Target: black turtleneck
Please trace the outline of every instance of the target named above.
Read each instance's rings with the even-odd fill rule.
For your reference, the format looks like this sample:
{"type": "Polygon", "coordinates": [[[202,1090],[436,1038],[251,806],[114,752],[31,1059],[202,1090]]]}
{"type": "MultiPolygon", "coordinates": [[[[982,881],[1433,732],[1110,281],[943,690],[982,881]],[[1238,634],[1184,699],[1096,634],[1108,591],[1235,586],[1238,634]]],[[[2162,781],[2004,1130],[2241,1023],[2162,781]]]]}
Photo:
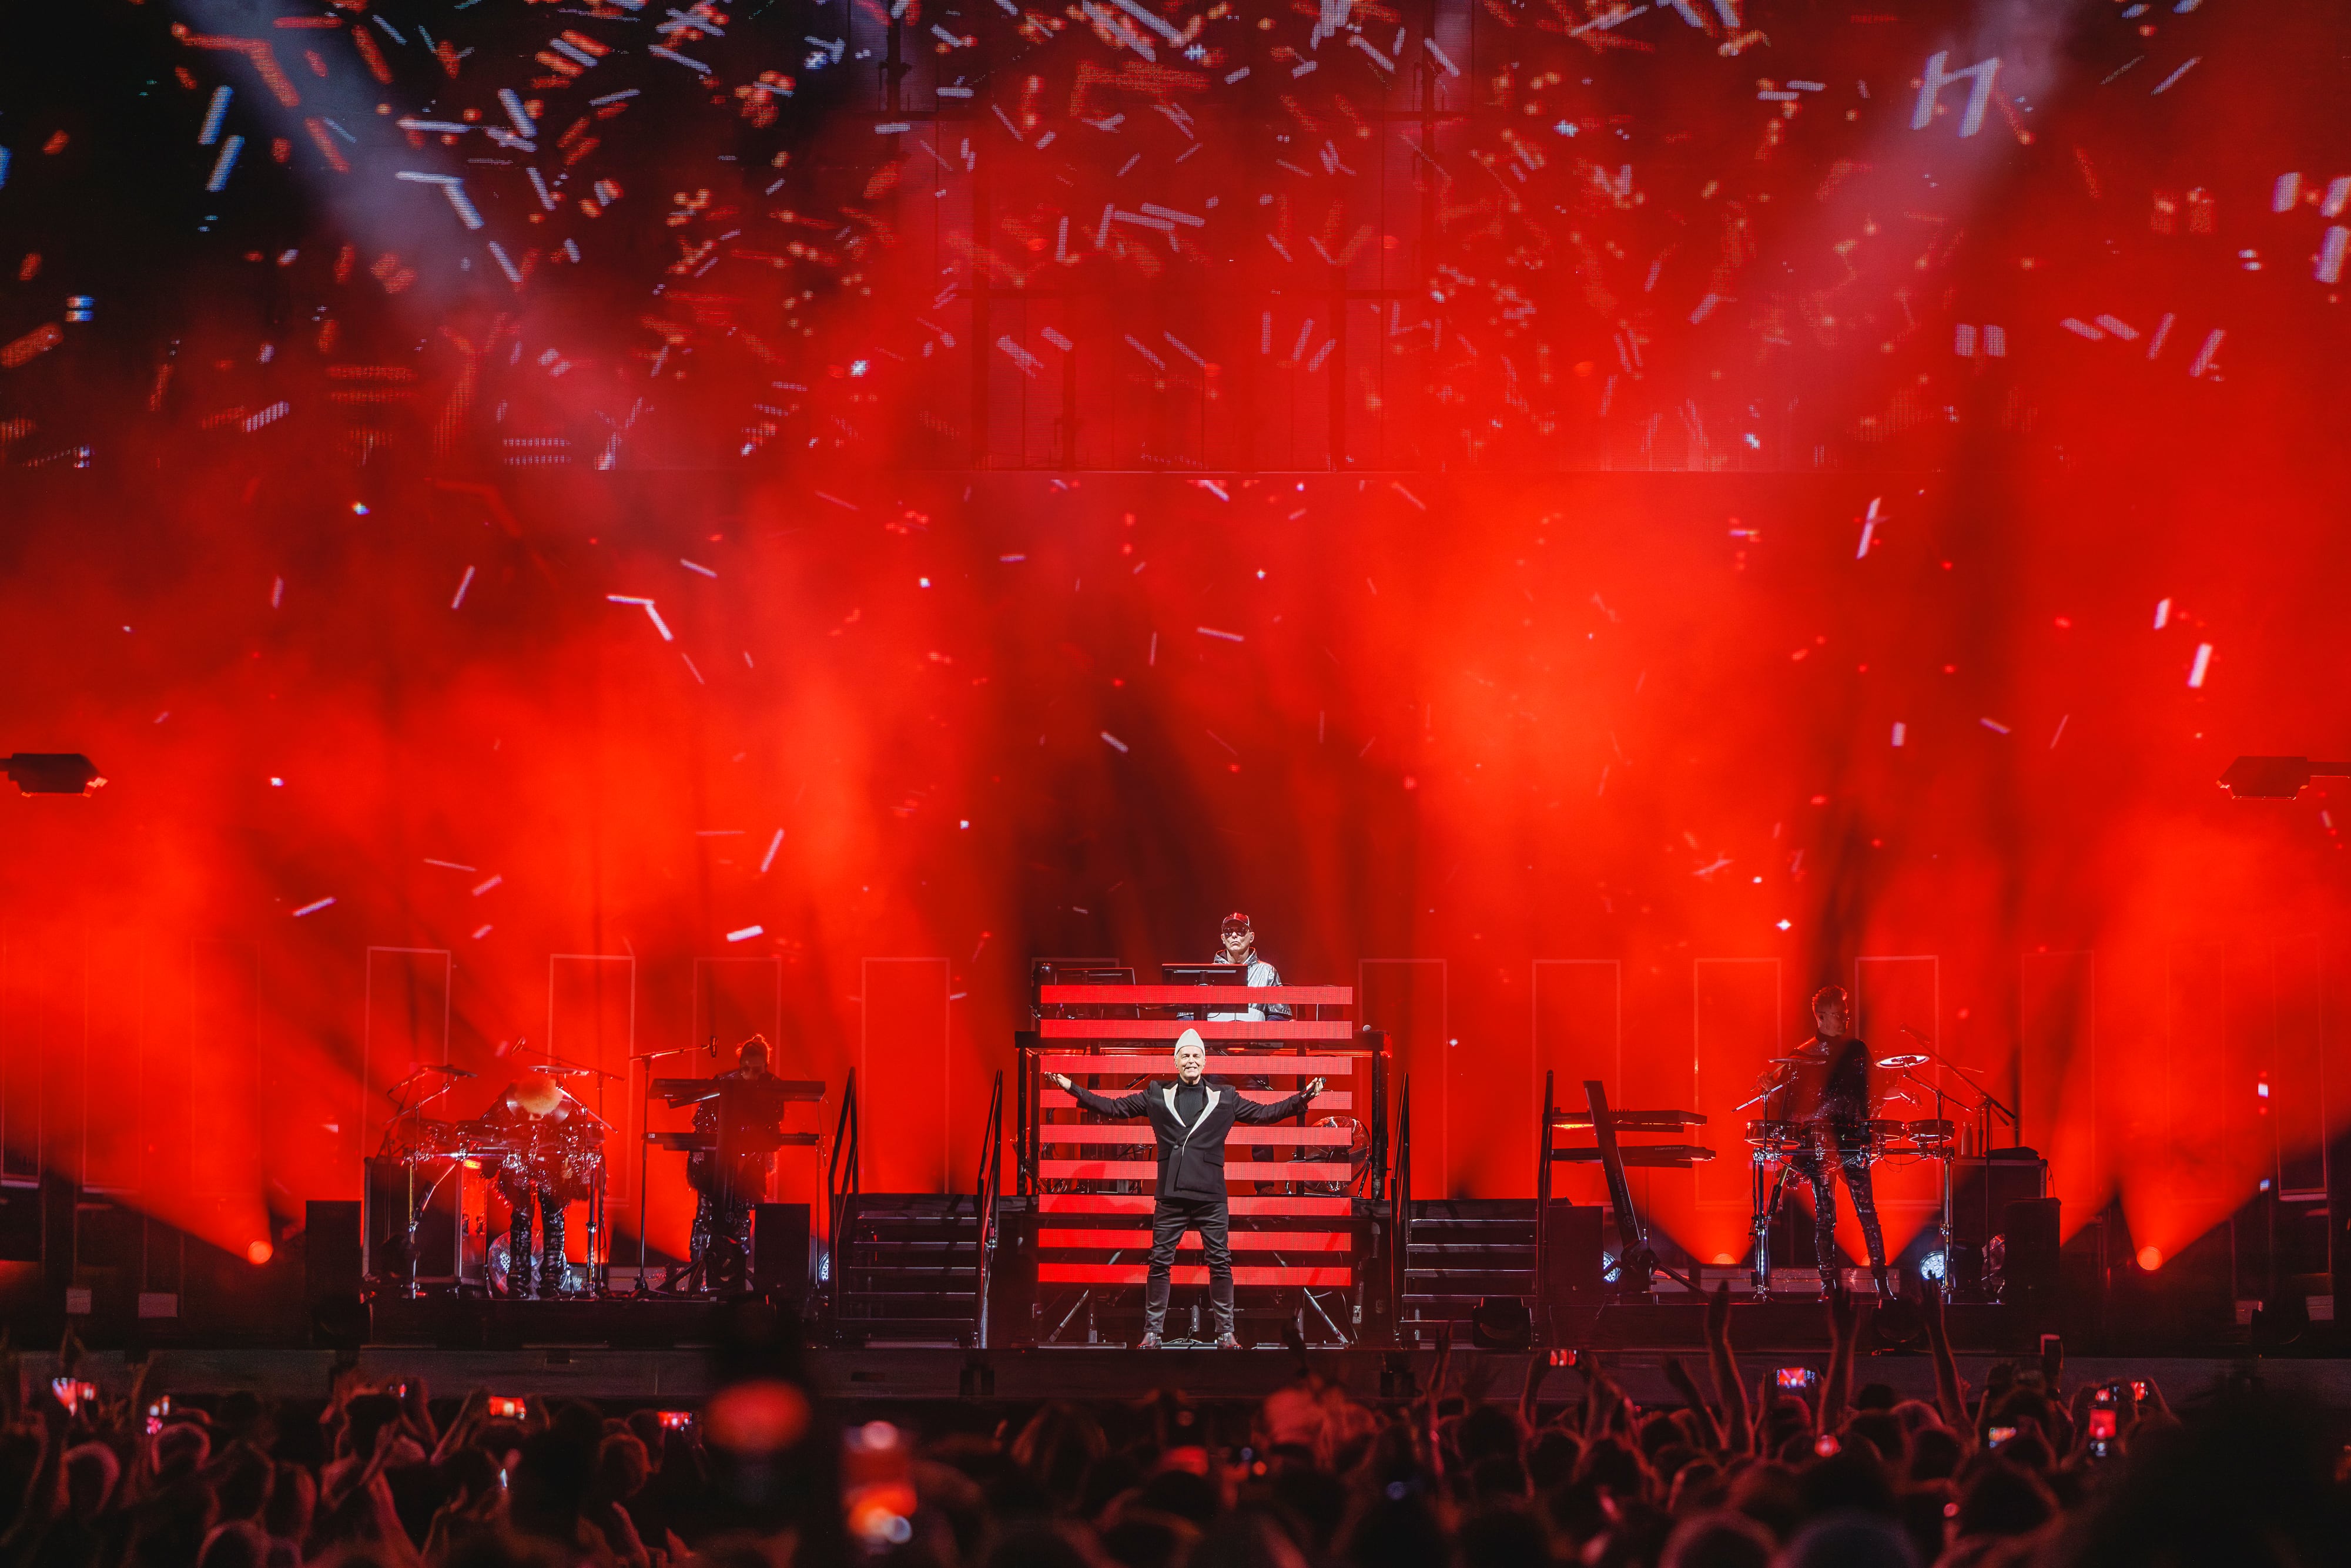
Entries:
{"type": "Polygon", "coordinates": [[[1175,1104],[1179,1119],[1187,1126],[1196,1121],[1205,1107],[1207,1092],[1205,1082],[1186,1083],[1179,1077],[1176,1085],[1175,1104]]]}

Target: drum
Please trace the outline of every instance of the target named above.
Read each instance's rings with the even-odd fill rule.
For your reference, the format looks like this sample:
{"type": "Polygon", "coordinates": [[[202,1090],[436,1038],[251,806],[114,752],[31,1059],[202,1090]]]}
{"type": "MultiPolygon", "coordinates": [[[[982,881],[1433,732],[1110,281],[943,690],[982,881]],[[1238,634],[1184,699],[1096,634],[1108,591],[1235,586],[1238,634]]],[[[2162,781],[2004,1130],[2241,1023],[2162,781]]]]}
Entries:
{"type": "Polygon", "coordinates": [[[1924,1119],[1907,1123],[1905,1130],[1907,1136],[1927,1152],[1941,1152],[1951,1144],[1955,1136],[1955,1124],[1949,1119],[1924,1119]]]}
{"type": "Polygon", "coordinates": [[[590,1196],[603,1167],[604,1125],[581,1118],[574,1118],[562,1124],[550,1153],[550,1165],[558,1186],[569,1201],[579,1201],[590,1196]]]}
{"type": "Polygon", "coordinates": [[[1872,1161],[1884,1157],[1889,1152],[1889,1146],[1903,1137],[1905,1124],[1897,1120],[1873,1118],[1860,1124],[1863,1153],[1872,1161]]]}
{"type": "MultiPolygon", "coordinates": [[[[1362,1177],[1369,1158],[1370,1145],[1369,1131],[1360,1120],[1344,1116],[1325,1116],[1312,1123],[1317,1126],[1347,1128],[1350,1132],[1350,1141],[1346,1153],[1352,1179],[1348,1181],[1311,1182],[1296,1184],[1302,1193],[1345,1197],[1362,1177]]],[[[1335,1164],[1340,1154],[1335,1145],[1317,1147],[1302,1147],[1297,1151],[1298,1156],[1335,1164]]]]}
{"type": "Polygon", "coordinates": [[[1801,1153],[1810,1145],[1805,1130],[1800,1123],[1775,1121],[1751,1121],[1746,1124],[1745,1139],[1752,1149],[1781,1156],[1801,1153]]]}
{"type": "Polygon", "coordinates": [[[462,1152],[465,1145],[464,1124],[447,1121],[421,1119],[414,1125],[413,1157],[423,1159],[438,1159],[455,1157],[462,1152]]]}

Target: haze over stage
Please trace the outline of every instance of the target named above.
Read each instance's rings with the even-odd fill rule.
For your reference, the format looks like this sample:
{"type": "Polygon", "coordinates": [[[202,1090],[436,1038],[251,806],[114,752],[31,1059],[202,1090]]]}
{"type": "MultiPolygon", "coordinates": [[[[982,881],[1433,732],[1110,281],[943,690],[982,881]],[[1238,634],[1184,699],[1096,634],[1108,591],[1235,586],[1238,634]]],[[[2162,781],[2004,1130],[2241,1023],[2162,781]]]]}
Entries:
{"type": "MultiPolygon", "coordinates": [[[[596,1246],[629,1287],[691,1249],[690,1105],[649,1092],[760,1033],[822,1103],[798,1109],[766,1198],[807,1207],[818,1260],[852,1179],[911,1237],[960,1249],[990,1167],[1019,1198],[1020,1063],[1123,1050],[1147,1073],[1200,1006],[1033,992],[1031,960],[1138,987],[1214,959],[1220,916],[1245,908],[1285,980],[1353,996],[1348,1015],[1234,1023],[1235,1079],[1259,1051],[1387,1050],[1382,1091],[1335,1078],[1330,1116],[1410,1123],[1426,1266],[1512,1205],[1492,1255],[1532,1249],[1544,1081],[1703,1116],[1715,1159],[1635,1172],[1640,1214],[1665,1264],[1743,1278],[1755,1245],[1744,1102],[1833,982],[1878,1055],[1932,1040],[1889,1120],[1954,1127],[1878,1162],[1878,1208],[1907,1281],[1940,1255],[1945,1169],[1982,1251],[2045,1170],[2066,1279],[2100,1326],[2181,1346],[2325,1340],[2351,1209],[2346,945],[2341,373],[2351,212],[2344,6],[1601,4],[914,5],[134,5],[41,7],[0,90],[0,1316],[112,1341],[241,1333],[302,1269],[308,1207],[409,1188],[390,1088],[440,1065],[423,1119],[467,1124],[525,1067],[579,1063],[566,1085],[611,1126],[596,1246]]],[[[480,1175],[443,1174],[415,1248],[498,1230],[480,1175]]],[[[1614,1206],[1598,1168],[1565,1160],[1557,1196],[1614,1206]]],[[[1051,1162],[1142,1165],[1070,1131],[1051,1162]]]]}

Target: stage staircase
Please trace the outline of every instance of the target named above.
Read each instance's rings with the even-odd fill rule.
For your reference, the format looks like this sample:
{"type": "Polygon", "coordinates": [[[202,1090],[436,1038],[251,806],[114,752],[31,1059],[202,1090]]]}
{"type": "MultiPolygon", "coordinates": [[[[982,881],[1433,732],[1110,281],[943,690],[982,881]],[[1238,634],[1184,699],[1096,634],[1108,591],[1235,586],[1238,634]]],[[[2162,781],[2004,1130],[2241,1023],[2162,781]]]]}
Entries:
{"type": "Polygon", "coordinates": [[[1525,1199],[1413,1200],[1408,1208],[1399,1336],[1406,1344],[1435,1345],[1442,1324],[1451,1324],[1453,1341],[1467,1347],[1470,1341],[1470,1316],[1483,1297],[1511,1297],[1531,1302],[1535,1300],[1536,1214],[1534,1202],[1525,1199]]]}
{"type": "Polygon", "coordinates": [[[975,1333],[983,1237],[981,1208],[973,1194],[856,1194],[847,1204],[838,1263],[836,1329],[847,1344],[967,1345],[975,1333]]]}

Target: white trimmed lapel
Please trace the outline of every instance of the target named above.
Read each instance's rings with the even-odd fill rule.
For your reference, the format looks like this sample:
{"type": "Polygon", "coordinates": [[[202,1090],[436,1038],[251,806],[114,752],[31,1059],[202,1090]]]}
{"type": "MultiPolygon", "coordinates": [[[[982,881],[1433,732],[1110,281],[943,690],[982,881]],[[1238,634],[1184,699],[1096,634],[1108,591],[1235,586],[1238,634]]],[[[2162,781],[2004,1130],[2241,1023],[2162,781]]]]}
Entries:
{"type": "MultiPolygon", "coordinates": [[[[1215,1086],[1203,1082],[1206,1097],[1202,1111],[1193,1123],[1184,1128],[1184,1143],[1188,1143],[1188,1138],[1204,1122],[1218,1103],[1219,1092],[1215,1086]]],[[[1172,1082],[1163,1086],[1165,1099],[1171,1117],[1183,1126],[1176,1103],[1176,1083],[1172,1082]]]]}

